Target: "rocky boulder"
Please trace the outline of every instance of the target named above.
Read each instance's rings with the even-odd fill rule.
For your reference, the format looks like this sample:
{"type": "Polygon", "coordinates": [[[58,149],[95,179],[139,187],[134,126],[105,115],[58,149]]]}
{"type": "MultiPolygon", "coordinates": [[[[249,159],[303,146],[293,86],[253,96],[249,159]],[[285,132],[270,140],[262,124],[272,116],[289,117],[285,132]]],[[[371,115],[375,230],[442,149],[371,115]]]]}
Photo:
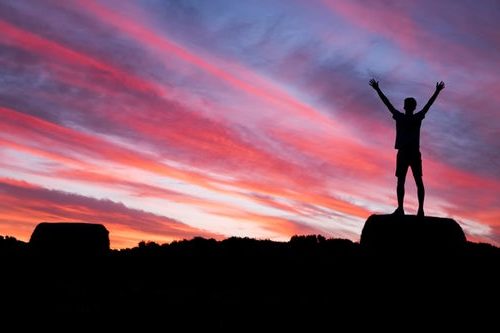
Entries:
{"type": "Polygon", "coordinates": [[[466,237],[460,225],[455,221],[449,218],[429,217],[419,217],[412,215],[406,215],[402,216],[394,215],[372,215],[367,220],[363,228],[360,241],[361,246],[373,252],[387,252],[395,254],[411,252],[415,254],[426,253],[439,254],[460,251],[466,246],[466,237]]]}
{"type": "Polygon", "coordinates": [[[40,253],[47,253],[63,255],[68,254],[93,255],[104,254],[108,252],[110,248],[109,237],[109,232],[102,224],[78,223],[50,223],[44,222],[37,225],[32,234],[29,243],[30,248],[40,253]]]}

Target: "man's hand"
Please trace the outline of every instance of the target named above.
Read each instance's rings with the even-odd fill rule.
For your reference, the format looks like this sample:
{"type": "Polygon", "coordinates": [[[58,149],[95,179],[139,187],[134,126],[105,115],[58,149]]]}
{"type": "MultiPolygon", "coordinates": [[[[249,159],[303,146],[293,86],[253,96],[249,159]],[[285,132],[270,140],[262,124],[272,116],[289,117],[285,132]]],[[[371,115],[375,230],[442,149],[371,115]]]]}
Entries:
{"type": "Polygon", "coordinates": [[[436,91],[440,92],[442,90],[445,88],[445,83],[442,81],[438,82],[436,84],[436,91]]]}
{"type": "Polygon", "coordinates": [[[398,112],[393,106],[389,100],[384,94],[379,87],[379,82],[374,79],[369,80],[369,84],[377,93],[381,99],[388,109],[393,115],[398,112]]]}
{"type": "Polygon", "coordinates": [[[442,89],[443,90],[445,87],[445,85],[443,81],[441,81],[436,83],[436,87],[435,91],[427,103],[422,110],[422,112],[427,113],[431,106],[433,104],[442,89]]]}
{"type": "MultiPolygon", "coordinates": [[[[373,89],[378,90],[379,88],[379,82],[374,79],[371,79],[369,82],[369,84],[373,89]]],[[[444,86],[444,83],[443,84],[444,86]]]]}

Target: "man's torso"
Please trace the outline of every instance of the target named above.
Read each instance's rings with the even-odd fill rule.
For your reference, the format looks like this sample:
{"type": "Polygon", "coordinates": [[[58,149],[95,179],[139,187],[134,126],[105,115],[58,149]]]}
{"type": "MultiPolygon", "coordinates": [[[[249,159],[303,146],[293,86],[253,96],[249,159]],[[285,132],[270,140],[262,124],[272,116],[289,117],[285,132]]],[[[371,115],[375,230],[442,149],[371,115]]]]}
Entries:
{"type": "Polygon", "coordinates": [[[396,122],[396,134],[395,149],[404,149],[419,150],[420,133],[421,123],[424,118],[425,114],[421,111],[415,114],[409,115],[399,112],[394,113],[393,117],[396,122]]]}

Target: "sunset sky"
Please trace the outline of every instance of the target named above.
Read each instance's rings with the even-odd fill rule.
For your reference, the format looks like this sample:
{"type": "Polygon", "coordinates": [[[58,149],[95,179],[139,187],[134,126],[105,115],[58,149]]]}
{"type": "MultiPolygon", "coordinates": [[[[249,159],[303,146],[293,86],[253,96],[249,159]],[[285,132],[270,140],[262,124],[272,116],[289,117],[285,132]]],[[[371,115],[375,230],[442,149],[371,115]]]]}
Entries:
{"type": "MultiPolygon", "coordinates": [[[[427,215],[455,218],[471,240],[500,245],[500,1],[494,0],[353,1],[323,0],[172,0],[114,1],[2,0],[0,4],[0,234],[28,240],[35,225],[42,221],[83,221],[103,224],[109,229],[112,248],[132,247],[142,240],[162,242],[199,236],[221,239],[234,235],[285,241],[295,234],[317,234],[357,241],[365,220],[371,214],[391,213],[395,208],[395,123],[367,81],[373,76],[396,107],[402,110],[403,98],[413,95],[421,108],[434,91],[437,80],[447,84],[422,124],[421,141],[427,215]]],[[[414,214],[417,207],[415,186],[410,172],[407,178],[406,213],[414,214]]]]}

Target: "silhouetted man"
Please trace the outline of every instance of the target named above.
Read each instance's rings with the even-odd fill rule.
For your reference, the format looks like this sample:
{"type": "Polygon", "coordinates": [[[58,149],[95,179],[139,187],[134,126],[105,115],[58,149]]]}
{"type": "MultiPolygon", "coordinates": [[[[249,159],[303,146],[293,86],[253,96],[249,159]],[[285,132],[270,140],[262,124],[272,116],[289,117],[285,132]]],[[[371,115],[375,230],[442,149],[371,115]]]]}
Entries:
{"type": "Polygon", "coordinates": [[[445,86],[443,81],[436,83],[436,90],[422,110],[414,114],[417,104],[415,98],[409,97],[404,100],[404,114],[397,110],[383,93],[380,88],[378,81],[371,79],[369,83],[377,92],[383,102],[392,114],[396,122],[396,134],[395,149],[398,149],[396,167],[398,207],[393,214],[405,215],[403,206],[405,190],[405,181],[408,167],[411,167],[417,188],[419,206],[417,216],[424,216],[424,211],[423,207],[424,203],[425,191],[422,178],[422,165],[421,154],[419,148],[421,122],[440,92],[445,86]]]}

